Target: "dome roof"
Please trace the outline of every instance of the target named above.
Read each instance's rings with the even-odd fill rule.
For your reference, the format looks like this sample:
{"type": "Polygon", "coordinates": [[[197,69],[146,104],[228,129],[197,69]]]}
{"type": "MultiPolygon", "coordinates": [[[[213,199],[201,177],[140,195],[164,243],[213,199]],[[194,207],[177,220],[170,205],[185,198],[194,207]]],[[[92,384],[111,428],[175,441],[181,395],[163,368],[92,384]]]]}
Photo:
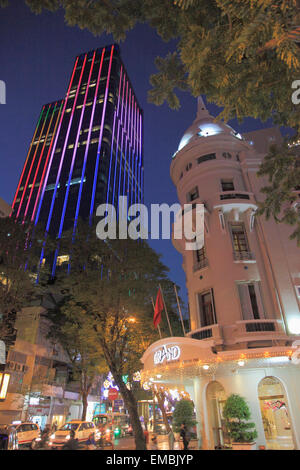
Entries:
{"type": "Polygon", "coordinates": [[[188,128],[181,139],[178,148],[178,152],[189,143],[190,143],[192,139],[202,137],[204,138],[209,136],[216,135],[221,133],[225,133],[233,136],[237,138],[242,139],[241,135],[236,132],[228,125],[222,122],[223,121],[216,122],[214,117],[210,115],[203,101],[202,97],[198,97],[198,102],[197,115],[195,120],[192,125],[188,128]]]}

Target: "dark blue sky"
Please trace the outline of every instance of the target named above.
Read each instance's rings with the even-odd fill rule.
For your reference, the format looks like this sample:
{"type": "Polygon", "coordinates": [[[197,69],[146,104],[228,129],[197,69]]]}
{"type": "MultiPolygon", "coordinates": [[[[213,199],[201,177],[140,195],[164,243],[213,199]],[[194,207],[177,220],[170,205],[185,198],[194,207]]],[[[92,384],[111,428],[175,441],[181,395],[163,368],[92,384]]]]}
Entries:
{"type": "MultiPolygon", "coordinates": [[[[0,10],[0,80],[6,81],[7,91],[7,105],[0,105],[0,152],[1,160],[0,183],[0,197],[11,203],[34,130],[41,106],[64,96],[71,72],[75,56],[80,53],[112,43],[114,39],[110,36],[94,37],[91,33],[66,26],[64,22],[63,14],[46,12],[37,16],[32,13],[22,0],[11,0],[8,8],[0,10]]],[[[166,202],[171,204],[177,201],[176,192],[169,175],[170,160],[185,130],[194,120],[196,112],[196,99],[186,94],[181,94],[182,104],[180,111],[172,111],[166,105],[157,107],[147,102],[147,91],[150,87],[149,82],[149,75],[155,72],[154,59],[159,55],[163,56],[174,47],[175,43],[168,44],[163,42],[154,31],[144,25],[138,25],[128,36],[125,42],[121,44],[121,54],[140,104],[144,112],[145,204],[166,202]]],[[[170,269],[172,279],[182,287],[181,295],[186,298],[184,273],[181,267],[182,261],[181,257],[173,247],[170,240],[150,243],[158,252],[163,253],[163,260],[170,269]]],[[[269,127],[270,123],[262,125],[259,121],[247,118],[241,126],[235,120],[229,123],[240,132],[245,132],[263,127],[269,127]]],[[[213,105],[207,105],[210,112],[216,116],[218,108],[213,105]]]]}

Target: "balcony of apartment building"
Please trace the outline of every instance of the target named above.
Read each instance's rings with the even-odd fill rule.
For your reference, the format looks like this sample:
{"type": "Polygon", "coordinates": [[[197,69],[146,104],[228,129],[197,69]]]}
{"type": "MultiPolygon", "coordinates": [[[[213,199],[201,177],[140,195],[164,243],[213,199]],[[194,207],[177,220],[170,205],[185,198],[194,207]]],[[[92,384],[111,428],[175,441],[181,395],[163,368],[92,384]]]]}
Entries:
{"type": "Polygon", "coordinates": [[[254,193],[243,191],[230,190],[232,191],[223,191],[216,193],[214,203],[213,205],[214,209],[222,209],[223,213],[227,213],[235,210],[241,213],[245,212],[250,209],[255,210],[257,209],[257,205],[254,197],[254,193]]]}
{"type": "Polygon", "coordinates": [[[282,320],[276,319],[252,319],[248,320],[240,320],[235,323],[234,334],[234,343],[248,342],[257,341],[278,341],[287,339],[287,335],[282,320]]]}
{"type": "Polygon", "coordinates": [[[212,325],[205,326],[192,331],[188,333],[187,332],[187,337],[205,342],[207,347],[214,347],[223,344],[223,340],[222,331],[220,325],[216,324],[212,324],[212,325]]]}

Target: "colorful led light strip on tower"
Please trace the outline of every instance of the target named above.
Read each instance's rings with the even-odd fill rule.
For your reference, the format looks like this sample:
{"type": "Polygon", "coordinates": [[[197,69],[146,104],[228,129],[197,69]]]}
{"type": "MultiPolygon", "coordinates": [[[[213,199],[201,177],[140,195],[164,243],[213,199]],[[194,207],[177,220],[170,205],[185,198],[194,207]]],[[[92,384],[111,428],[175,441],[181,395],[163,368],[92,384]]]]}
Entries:
{"type": "MultiPolygon", "coordinates": [[[[90,82],[93,70],[96,52],[96,50],[93,55],[92,62],[90,69],[88,80],[85,93],[83,105],[81,110],[80,117],[77,134],[75,142],[74,147],[71,163],[67,185],[65,194],[64,203],[60,223],[59,230],[57,238],[60,239],[62,234],[65,216],[70,188],[77,152],[79,139],[81,130],[84,113],[85,111],[87,98],[89,91],[90,82]]],[[[59,251],[59,245],[56,250],[53,262],[52,272],[52,276],[54,276],[56,268],[57,258],[59,251]]]]}
{"type": "MultiPolygon", "coordinates": [[[[31,189],[29,197],[27,203],[23,219],[23,224],[25,220],[28,212],[29,206],[35,186],[40,166],[44,152],[47,140],[52,123],[52,122],[56,109],[57,102],[56,102],[52,112],[51,118],[48,127],[45,137],[44,143],[41,151],[40,156],[33,180],[31,189]]],[[[50,111],[51,105],[50,103],[47,114],[50,111]]],[[[46,118],[47,120],[47,115],[46,118]]]]}
{"type": "Polygon", "coordinates": [[[16,217],[17,218],[19,217],[20,211],[24,200],[25,194],[27,190],[28,184],[30,179],[31,173],[35,160],[40,142],[40,141],[42,137],[45,125],[49,111],[49,107],[48,109],[42,127],[39,137],[38,142],[36,145],[36,147],[31,163],[24,187],[24,188],[21,199],[18,209],[16,217]]]}
{"type": "Polygon", "coordinates": [[[40,122],[43,114],[44,106],[43,107],[39,117],[38,123],[35,130],[34,135],[31,142],[29,149],[21,175],[19,181],[18,185],[14,198],[12,205],[12,209],[10,215],[11,218],[15,205],[16,201],[22,181],[25,171],[28,161],[35,138],[37,131],[39,127],[40,122]]]}
{"type": "Polygon", "coordinates": [[[90,210],[90,223],[92,222],[92,218],[94,209],[95,196],[97,179],[98,179],[98,172],[99,164],[103,133],[106,108],[107,105],[108,91],[110,79],[112,61],[114,49],[114,46],[111,46],[111,51],[108,71],[105,94],[102,113],[101,128],[100,126],[99,140],[97,152],[95,168],[93,185],[91,201],[90,210]]]}
{"type": "Polygon", "coordinates": [[[77,100],[81,83],[82,78],[86,62],[87,56],[85,53],[84,61],[81,70],[81,72],[78,84],[74,101],[69,122],[62,153],[59,166],[56,180],[55,187],[52,198],[50,210],[49,214],[46,228],[46,232],[48,232],[50,227],[55,200],[59,182],[62,168],[64,160],[66,150],[69,136],[71,127],[73,121],[74,113],[76,108],[77,100]]]}
{"type": "MultiPolygon", "coordinates": [[[[48,167],[48,163],[51,152],[52,146],[55,139],[56,133],[56,131],[61,113],[64,101],[62,101],[59,108],[51,140],[46,159],[41,177],[37,195],[32,213],[31,220],[31,222],[33,222],[40,195],[43,187],[44,181],[44,177],[48,167]]],[[[53,111],[53,115],[54,113],[57,108],[53,111]]]]}
{"type": "Polygon", "coordinates": [[[68,100],[74,77],[78,61],[79,58],[77,57],[74,67],[66,97],[61,115],[59,124],[55,138],[55,140],[53,148],[51,155],[49,164],[44,182],[40,201],[35,221],[35,225],[37,224],[39,217],[42,204],[48,179],[53,159],[54,154],[56,147],[57,142],[60,132],[61,126],[65,112],[66,107],[68,100]]]}
{"type": "Polygon", "coordinates": [[[78,194],[76,210],[74,223],[73,236],[75,233],[78,220],[81,199],[84,179],[86,166],[87,162],[87,157],[89,149],[89,145],[92,131],[94,117],[97,100],[100,80],[102,69],[103,62],[104,58],[105,48],[103,48],[100,63],[98,74],[94,99],[91,115],[90,124],[88,134],[86,147],[84,156],[84,160],[81,177],[80,185],[78,194]]]}
{"type": "MultiPolygon", "coordinates": [[[[109,170],[107,186],[106,207],[106,211],[109,202],[110,190],[111,172],[112,168],[113,150],[114,142],[115,128],[117,116],[120,120],[120,103],[121,99],[120,98],[122,82],[122,76],[123,68],[121,65],[120,72],[119,86],[118,95],[118,100],[117,109],[114,113],[113,124],[112,135],[111,146],[110,159],[109,170]]],[[[121,114],[122,112],[122,108],[123,104],[121,102],[121,114]]]]}
{"type": "Polygon", "coordinates": [[[86,106],[87,97],[88,95],[91,77],[93,70],[95,58],[96,51],[95,50],[93,57],[85,93],[83,105],[81,110],[80,117],[77,134],[74,147],[69,174],[66,191],[65,195],[63,208],[58,235],[58,239],[60,239],[62,233],[65,215],[68,199],[71,181],[72,179],[75,161],[77,153],[78,145],[83,118],[86,106]]]}
{"type": "Polygon", "coordinates": [[[114,206],[115,202],[115,192],[116,178],[117,166],[118,162],[119,144],[119,137],[121,124],[120,120],[118,120],[118,124],[117,139],[116,143],[115,160],[114,179],[113,184],[113,188],[112,203],[114,206]]]}
{"type": "MultiPolygon", "coordinates": [[[[54,154],[62,123],[65,111],[69,96],[73,81],[78,61],[78,56],[77,58],[74,67],[66,97],[61,115],[59,124],[57,132],[55,137],[55,141],[51,155],[49,164],[43,186],[42,193],[35,221],[35,226],[38,221],[43,200],[48,179],[50,170],[52,163],[54,154]]],[[[37,284],[39,281],[39,272],[42,262],[44,255],[46,241],[47,235],[47,230],[46,230],[44,243],[42,248],[41,253],[38,270],[36,282],[37,284]]]]}
{"type": "MultiPolygon", "coordinates": [[[[118,215],[120,215],[119,198],[121,194],[120,195],[121,187],[122,165],[123,163],[124,172],[124,174],[126,170],[125,163],[125,158],[123,158],[123,152],[124,134],[126,134],[126,128],[127,114],[128,94],[128,82],[127,80],[126,91],[125,114],[124,125],[122,130],[121,147],[119,163],[119,175],[118,190],[118,194],[117,205],[118,215]]],[[[126,144],[126,136],[125,138],[125,146],[126,144]]],[[[122,194],[123,196],[126,194],[122,194]]]]}
{"type": "Polygon", "coordinates": [[[114,142],[115,128],[117,115],[116,114],[116,110],[114,113],[113,125],[112,136],[111,150],[110,161],[109,172],[107,188],[107,196],[106,205],[106,209],[107,211],[107,206],[109,202],[110,188],[111,172],[112,166],[113,150],[114,142]]]}

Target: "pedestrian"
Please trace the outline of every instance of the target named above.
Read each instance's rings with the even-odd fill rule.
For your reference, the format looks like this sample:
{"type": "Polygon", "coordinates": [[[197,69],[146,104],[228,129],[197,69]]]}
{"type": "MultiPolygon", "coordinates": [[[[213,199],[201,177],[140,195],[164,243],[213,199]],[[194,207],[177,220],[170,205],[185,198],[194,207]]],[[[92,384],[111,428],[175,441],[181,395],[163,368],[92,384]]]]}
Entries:
{"type": "Polygon", "coordinates": [[[89,436],[89,437],[86,443],[87,445],[87,450],[95,450],[96,448],[96,444],[95,440],[94,433],[91,433],[89,436]]]}
{"type": "Polygon", "coordinates": [[[79,446],[78,439],[75,439],[75,432],[76,431],[72,430],[70,432],[70,439],[63,445],[62,450],[79,450],[79,446]]]}
{"type": "Polygon", "coordinates": [[[174,445],[175,439],[174,434],[172,430],[171,428],[168,434],[169,450],[173,450],[174,449],[174,445]]]}
{"type": "Polygon", "coordinates": [[[188,450],[189,440],[189,434],[186,426],[185,423],[182,423],[180,429],[180,437],[181,437],[183,442],[184,450],[188,450]]]}
{"type": "Polygon", "coordinates": [[[157,437],[156,435],[153,435],[151,439],[150,448],[150,450],[158,450],[158,446],[157,437]]]}
{"type": "Polygon", "coordinates": [[[144,432],[145,442],[146,440],[146,446],[149,442],[149,433],[146,426],[145,427],[144,432]]]}

